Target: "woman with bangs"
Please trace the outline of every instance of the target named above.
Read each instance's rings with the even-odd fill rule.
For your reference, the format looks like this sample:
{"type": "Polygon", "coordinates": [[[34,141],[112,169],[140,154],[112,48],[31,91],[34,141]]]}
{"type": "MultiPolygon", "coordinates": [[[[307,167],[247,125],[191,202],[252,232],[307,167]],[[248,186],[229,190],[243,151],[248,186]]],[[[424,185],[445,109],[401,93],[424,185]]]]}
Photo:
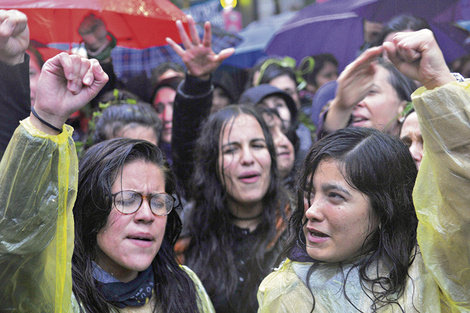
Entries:
{"type": "Polygon", "coordinates": [[[206,22],[204,39],[200,41],[192,18],[188,17],[191,36],[187,35],[181,23],[176,22],[185,50],[172,41],[168,41],[185,62],[188,72],[178,91],[175,101],[174,124],[174,166],[180,182],[185,182],[185,196],[193,205],[184,214],[185,231],[175,247],[181,262],[189,266],[199,276],[211,299],[217,312],[257,312],[256,293],[259,283],[270,271],[279,251],[290,210],[289,197],[279,178],[274,143],[263,117],[252,107],[237,105],[228,106],[210,115],[211,91],[201,93],[205,84],[210,84],[210,75],[226,57],[233,53],[233,49],[214,54],[210,44],[210,24],[206,22]],[[188,87],[191,81],[197,81],[200,88],[193,90],[188,87]]]}
{"type": "MultiPolygon", "coordinates": [[[[431,31],[423,30],[417,32],[399,33],[389,42],[377,49],[385,50],[396,67],[411,78],[420,80],[423,86],[412,95],[426,145],[419,177],[414,161],[405,144],[396,137],[376,129],[364,127],[349,127],[335,131],[316,143],[306,158],[297,181],[298,206],[304,209],[294,211],[289,224],[289,237],[280,258],[282,265],[261,282],[258,293],[259,313],[297,312],[467,312],[470,308],[470,262],[468,234],[470,215],[468,208],[470,180],[468,155],[470,148],[467,138],[470,97],[468,82],[456,80],[449,70],[431,31]]],[[[369,49],[365,54],[364,61],[369,62],[375,58],[369,49]]]]}
{"type": "Polygon", "coordinates": [[[178,206],[175,179],[161,150],[151,143],[144,140],[120,138],[101,142],[88,149],[80,161],[77,199],[73,210],[75,225],[75,246],[72,261],[73,292],[77,302],[73,302],[76,312],[213,312],[213,308],[201,283],[195,274],[187,267],[178,265],[175,259],[174,245],[181,231],[181,221],[175,208],[178,206]]]}

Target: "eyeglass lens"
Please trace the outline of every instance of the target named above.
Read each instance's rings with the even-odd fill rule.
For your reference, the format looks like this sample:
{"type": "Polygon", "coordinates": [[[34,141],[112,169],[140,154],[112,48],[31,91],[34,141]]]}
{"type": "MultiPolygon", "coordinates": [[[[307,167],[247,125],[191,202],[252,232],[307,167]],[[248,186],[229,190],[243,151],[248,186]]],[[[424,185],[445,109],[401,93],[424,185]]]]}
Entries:
{"type": "Polygon", "coordinates": [[[147,196],[144,196],[139,193],[132,191],[122,191],[114,195],[114,203],[116,207],[121,213],[126,214],[131,214],[139,210],[145,198],[148,201],[151,209],[154,214],[163,216],[169,214],[173,207],[174,201],[173,197],[167,194],[155,194],[147,196]]]}

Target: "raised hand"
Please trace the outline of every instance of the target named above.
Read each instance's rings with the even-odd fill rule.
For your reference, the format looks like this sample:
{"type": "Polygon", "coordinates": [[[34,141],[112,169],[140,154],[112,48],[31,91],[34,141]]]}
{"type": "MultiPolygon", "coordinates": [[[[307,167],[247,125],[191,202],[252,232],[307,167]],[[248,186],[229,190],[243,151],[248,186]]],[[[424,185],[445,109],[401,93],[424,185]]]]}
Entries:
{"type": "Polygon", "coordinates": [[[446,64],[442,53],[431,31],[427,29],[414,32],[401,32],[396,34],[393,38],[392,42],[385,42],[383,46],[390,60],[400,72],[412,79],[420,81],[428,90],[441,86],[446,83],[456,81],[446,64]]]}
{"type": "Polygon", "coordinates": [[[24,61],[24,56],[29,44],[29,29],[27,23],[27,19],[26,15],[19,11],[15,10],[0,10],[0,61],[13,65],[21,63],[24,61]]]}
{"type": "MultiPolygon", "coordinates": [[[[78,110],[95,97],[108,80],[108,76],[102,69],[98,61],[94,59],[83,58],[77,55],[69,55],[65,53],[61,53],[47,61],[44,65],[39,80],[37,90],[37,97],[34,108],[39,116],[50,124],[57,128],[61,128],[64,123],[71,114],[78,110]]],[[[43,131],[50,134],[56,134],[54,131],[47,127],[31,114],[31,119],[34,126],[43,131]]]]}
{"type": "Polygon", "coordinates": [[[376,66],[375,62],[381,55],[383,51],[383,47],[375,47],[366,50],[354,61],[345,68],[338,78],[338,86],[335,98],[332,102],[324,124],[324,129],[328,131],[332,131],[346,127],[352,112],[355,106],[366,97],[373,83],[374,76],[376,72],[376,66]]]}
{"type": "Polygon", "coordinates": [[[212,39],[211,26],[209,22],[205,22],[204,27],[204,35],[201,43],[196,27],[196,23],[189,14],[187,17],[190,31],[190,37],[186,32],[181,21],[178,20],[176,23],[184,48],[177,44],[170,38],[166,38],[167,42],[172,48],[181,58],[185,64],[189,74],[204,79],[209,79],[211,73],[215,71],[221,63],[235,52],[234,48],[223,49],[218,55],[212,50],[211,41],[212,39]]]}

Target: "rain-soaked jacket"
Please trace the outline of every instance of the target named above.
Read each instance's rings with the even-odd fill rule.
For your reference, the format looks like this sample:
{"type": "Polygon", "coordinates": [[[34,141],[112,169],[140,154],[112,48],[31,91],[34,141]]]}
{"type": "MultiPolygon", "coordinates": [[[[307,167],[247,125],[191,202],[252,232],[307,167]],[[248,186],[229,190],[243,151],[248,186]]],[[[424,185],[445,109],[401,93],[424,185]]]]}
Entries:
{"type": "Polygon", "coordinates": [[[72,287],[71,276],[71,261],[74,237],[72,210],[76,195],[77,185],[78,163],[74,144],[71,138],[72,128],[65,126],[61,134],[54,136],[48,135],[37,130],[28,119],[23,120],[15,132],[0,164],[0,312],[70,312],[72,287]]]}
{"type": "MultiPolygon", "coordinates": [[[[19,312],[58,313],[80,312],[79,306],[72,294],[71,261],[73,250],[74,233],[72,209],[76,196],[78,177],[78,162],[74,144],[71,138],[73,130],[70,126],[65,126],[63,132],[56,136],[44,134],[33,126],[28,118],[22,121],[12,138],[0,165],[0,312],[19,312]]],[[[199,278],[187,266],[183,268],[195,285],[199,299],[198,303],[199,311],[206,313],[214,312],[212,304],[199,278]]],[[[152,312],[150,303],[144,307],[115,309],[114,312],[152,312]]]]}
{"type": "MultiPolygon", "coordinates": [[[[424,157],[420,167],[413,195],[416,212],[419,220],[418,231],[419,250],[414,261],[408,270],[409,278],[406,284],[404,294],[398,301],[404,312],[470,312],[470,136],[470,82],[454,82],[429,91],[422,87],[411,96],[419,117],[421,131],[424,141],[424,157]]],[[[344,277],[350,267],[346,263],[342,269],[335,264],[320,264],[310,278],[311,294],[305,283],[307,270],[313,264],[286,260],[281,267],[266,278],[260,286],[258,294],[259,313],[292,312],[310,312],[313,306],[311,292],[315,297],[315,312],[357,312],[342,292],[344,277]]],[[[363,312],[371,312],[371,301],[361,288],[356,271],[353,270],[348,278],[348,282],[345,288],[350,300],[363,312]]],[[[398,306],[395,304],[384,307],[376,312],[402,312],[398,306]]]]}

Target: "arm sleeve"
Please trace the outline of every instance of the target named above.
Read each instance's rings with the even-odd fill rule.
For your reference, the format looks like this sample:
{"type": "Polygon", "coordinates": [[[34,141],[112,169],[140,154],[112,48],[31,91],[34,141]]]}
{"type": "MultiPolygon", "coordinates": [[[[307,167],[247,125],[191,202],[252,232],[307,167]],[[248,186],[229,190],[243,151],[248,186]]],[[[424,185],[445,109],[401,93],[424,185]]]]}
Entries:
{"type": "Polygon", "coordinates": [[[25,54],[25,60],[23,63],[16,65],[10,65],[0,62],[0,159],[3,154],[15,130],[19,126],[19,122],[29,116],[31,107],[30,98],[29,71],[29,55],[25,54]]]}
{"type": "Polygon", "coordinates": [[[203,81],[193,76],[187,75],[185,80],[179,86],[175,100],[173,116],[172,144],[173,169],[177,177],[180,187],[183,188],[185,197],[188,197],[188,184],[194,168],[194,151],[203,121],[209,116],[212,103],[212,97],[213,87],[210,81],[203,81]]]}
{"type": "Polygon", "coordinates": [[[470,311],[470,163],[470,82],[460,82],[450,83],[430,91],[420,88],[411,96],[419,117],[420,126],[424,142],[424,154],[413,194],[416,211],[419,220],[418,231],[418,243],[421,249],[425,265],[433,276],[441,291],[441,301],[444,306],[451,306],[451,312],[470,311]]]}
{"type": "Polygon", "coordinates": [[[71,279],[71,260],[73,249],[73,223],[72,208],[75,200],[77,188],[78,165],[74,144],[71,138],[72,128],[64,125],[64,131],[56,136],[47,135],[35,129],[28,118],[22,122],[15,132],[0,164],[0,282],[0,302],[3,309],[19,312],[70,312],[72,284],[71,279]]]}

